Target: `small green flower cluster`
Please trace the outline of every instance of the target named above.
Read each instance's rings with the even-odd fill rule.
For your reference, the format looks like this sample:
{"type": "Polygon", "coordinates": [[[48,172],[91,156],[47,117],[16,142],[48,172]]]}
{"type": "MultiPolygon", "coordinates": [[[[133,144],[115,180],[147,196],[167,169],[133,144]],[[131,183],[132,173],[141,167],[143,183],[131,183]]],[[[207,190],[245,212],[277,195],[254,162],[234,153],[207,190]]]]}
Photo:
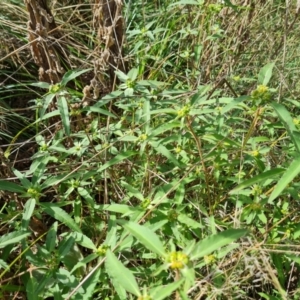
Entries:
{"type": "Polygon", "coordinates": [[[180,269],[184,268],[184,267],[189,261],[189,260],[188,256],[184,253],[180,251],[176,252],[177,251],[170,252],[167,258],[167,262],[171,264],[169,265],[171,269],[180,269]]]}
{"type": "Polygon", "coordinates": [[[258,85],[256,90],[252,91],[251,96],[252,99],[256,102],[260,100],[262,102],[268,102],[271,98],[271,94],[268,87],[264,85],[258,85]]]}
{"type": "Polygon", "coordinates": [[[222,10],[223,6],[220,4],[209,4],[208,7],[210,13],[217,14],[222,10]]]}
{"type": "Polygon", "coordinates": [[[190,112],[191,107],[190,105],[186,105],[184,106],[179,110],[177,112],[178,117],[186,117],[190,112]]]}

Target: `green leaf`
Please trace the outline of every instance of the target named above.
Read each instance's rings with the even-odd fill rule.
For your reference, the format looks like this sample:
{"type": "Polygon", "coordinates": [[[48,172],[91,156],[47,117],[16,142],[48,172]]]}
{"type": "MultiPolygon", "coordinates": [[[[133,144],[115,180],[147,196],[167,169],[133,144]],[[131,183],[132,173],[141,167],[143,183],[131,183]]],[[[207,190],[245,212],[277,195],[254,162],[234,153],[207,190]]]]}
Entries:
{"type": "Polygon", "coordinates": [[[73,173],[69,173],[67,174],[63,174],[51,177],[50,177],[47,179],[45,181],[42,185],[43,189],[44,188],[56,185],[60,183],[62,181],[66,181],[71,178],[75,176],[74,175],[73,173]]]}
{"type": "Polygon", "coordinates": [[[47,234],[46,239],[46,244],[45,242],[46,248],[49,252],[51,252],[55,249],[57,237],[58,222],[54,222],[47,234]]]}
{"type": "Polygon", "coordinates": [[[138,297],[141,296],[138,285],[131,271],[124,266],[110,250],[107,250],[106,254],[106,258],[107,258],[105,263],[107,272],[112,279],[113,279],[114,285],[117,284],[121,286],[127,291],[133,294],[138,297]]]}
{"type": "MultiPolygon", "coordinates": [[[[43,118],[47,109],[48,109],[48,107],[55,97],[57,95],[53,93],[49,93],[51,94],[48,94],[44,97],[43,102],[43,107],[40,109],[39,114],[40,118],[43,118]]],[[[51,113],[53,113],[52,111],[51,113]]]]}
{"type": "Polygon", "coordinates": [[[265,299],[270,300],[282,300],[282,298],[280,298],[273,296],[260,292],[260,293],[257,294],[265,299]]]}
{"type": "Polygon", "coordinates": [[[89,106],[85,107],[82,111],[88,111],[97,113],[108,116],[114,118],[116,118],[116,116],[110,112],[106,110],[96,106],[89,106]]]}
{"type": "Polygon", "coordinates": [[[59,258],[61,259],[65,258],[67,254],[69,254],[71,249],[74,245],[75,241],[74,237],[71,235],[69,235],[67,239],[64,240],[59,244],[58,251],[57,250],[59,258]]]}
{"type": "Polygon", "coordinates": [[[178,5],[198,5],[202,4],[198,1],[192,0],[183,0],[179,1],[169,5],[169,7],[170,7],[178,5]]]}
{"type": "Polygon", "coordinates": [[[17,232],[13,232],[6,234],[2,235],[0,238],[0,248],[3,248],[7,246],[8,245],[10,245],[18,243],[24,239],[31,234],[29,233],[24,233],[24,231],[18,231],[20,232],[15,231],[17,232]]]}
{"type": "Polygon", "coordinates": [[[25,189],[29,189],[31,186],[32,188],[32,186],[31,182],[27,179],[24,173],[22,173],[16,169],[12,169],[14,174],[16,175],[21,182],[23,186],[25,189]]]}
{"type": "Polygon", "coordinates": [[[105,240],[103,244],[108,246],[112,249],[116,246],[119,236],[117,233],[117,231],[119,227],[116,222],[116,217],[114,214],[110,214],[110,219],[108,223],[108,227],[106,236],[105,240]]]}
{"type": "Polygon", "coordinates": [[[91,196],[87,190],[81,187],[78,187],[77,192],[78,190],[79,195],[82,196],[91,207],[94,208],[95,204],[95,199],[91,196]]]}
{"type": "Polygon", "coordinates": [[[134,68],[130,70],[127,75],[128,75],[128,76],[133,82],[137,77],[138,73],[138,69],[136,68],[134,68]]]}
{"type": "Polygon", "coordinates": [[[178,121],[172,121],[174,122],[164,124],[164,123],[158,127],[151,131],[150,136],[153,137],[154,137],[163,133],[170,130],[175,128],[179,128],[181,127],[181,123],[178,121]]]}
{"type": "Polygon", "coordinates": [[[286,170],[281,168],[277,168],[265,172],[255,176],[247,180],[246,180],[230,191],[230,194],[234,194],[246,188],[255,184],[260,183],[269,179],[274,178],[281,174],[286,170]]]}
{"type": "Polygon", "coordinates": [[[185,195],[186,191],[185,190],[185,186],[186,182],[184,181],[182,181],[178,186],[176,190],[176,192],[174,198],[174,204],[178,205],[182,204],[182,203],[184,200],[185,195]]]}
{"type": "Polygon", "coordinates": [[[29,84],[29,86],[33,86],[45,89],[49,89],[50,85],[49,83],[45,82],[36,82],[38,83],[33,83],[29,84]]]}
{"type": "Polygon", "coordinates": [[[274,199],[278,197],[281,193],[288,185],[300,172],[300,157],[298,157],[294,159],[281,178],[278,182],[268,200],[268,203],[272,203],[274,199]]]}
{"type": "Polygon", "coordinates": [[[40,203],[40,205],[44,212],[45,212],[57,220],[61,222],[71,229],[77,232],[80,232],[81,234],[81,230],[75,222],[67,212],[66,212],[54,203],[48,203],[42,202],[44,203],[40,203]]]}
{"type": "Polygon", "coordinates": [[[75,264],[70,273],[72,273],[79,268],[86,266],[88,263],[94,260],[99,257],[97,253],[93,253],[87,256],[83,259],[79,261],[79,262],[75,264]]]}
{"type": "Polygon", "coordinates": [[[244,229],[229,229],[224,231],[210,236],[204,239],[196,244],[195,247],[190,256],[190,259],[193,260],[203,257],[213,252],[226,245],[227,245],[241,237],[247,234],[248,231],[244,229]]]}
{"type": "Polygon", "coordinates": [[[87,69],[79,70],[70,70],[64,74],[64,75],[61,81],[61,86],[65,86],[68,82],[74,79],[82,74],[87,72],[93,69],[91,68],[87,69]]]}
{"type": "Polygon", "coordinates": [[[11,182],[3,180],[0,180],[0,190],[5,191],[13,192],[18,193],[24,193],[25,191],[25,189],[21,186],[11,182]]]}
{"type": "Polygon", "coordinates": [[[99,268],[94,272],[93,272],[91,276],[89,276],[82,286],[85,292],[84,297],[83,299],[85,300],[92,299],[96,299],[93,297],[96,286],[99,284],[99,278],[101,274],[101,268],[99,268]]]}
{"type": "Polygon", "coordinates": [[[234,10],[237,11],[238,6],[237,6],[233,4],[232,3],[230,0],[224,0],[225,7],[226,6],[230,7],[234,10]]]}
{"type": "Polygon", "coordinates": [[[36,293],[37,286],[38,288],[38,283],[35,277],[31,276],[33,277],[30,276],[26,284],[26,296],[28,300],[38,300],[40,299],[37,292],[36,293]]]}
{"type": "Polygon", "coordinates": [[[298,264],[299,266],[300,264],[300,257],[295,255],[289,254],[285,254],[285,258],[286,257],[292,260],[298,264]]]}
{"type": "Polygon", "coordinates": [[[102,103],[106,100],[111,100],[117,98],[119,98],[123,93],[123,91],[122,91],[116,90],[118,91],[114,91],[106,95],[94,105],[97,106],[102,106],[102,103]]]}
{"type": "Polygon", "coordinates": [[[69,112],[68,105],[67,101],[65,97],[61,95],[61,96],[58,97],[58,109],[60,113],[61,118],[64,129],[67,136],[70,136],[70,125],[69,112]]]}
{"type": "Polygon", "coordinates": [[[129,97],[133,96],[134,92],[134,89],[132,88],[127,88],[126,90],[125,88],[124,95],[125,97],[129,97]]]}
{"type": "Polygon", "coordinates": [[[149,294],[150,294],[151,299],[160,300],[162,300],[168,297],[169,296],[181,286],[184,281],[184,279],[180,279],[180,280],[173,282],[173,283],[161,286],[155,288],[150,290],[149,294]]]}
{"type": "Polygon", "coordinates": [[[249,96],[241,96],[239,97],[234,99],[224,107],[222,108],[220,112],[222,115],[226,113],[232,109],[237,108],[235,109],[239,108],[240,110],[240,106],[239,104],[243,103],[243,102],[251,99],[251,97],[249,96]]]}
{"type": "MultiPolygon", "coordinates": [[[[0,269],[9,269],[10,267],[9,266],[4,260],[0,259],[0,269]]],[[[2,275],[1,273],[0,277],[2,275]]]]}
{"type": "Polygon", "coordinates": [[[181,297],[181,300],[193,300],[189,297],[188,297],[187,293],[185,291],[181,290],[180,289],[179,293],[181,297]]]}
{"type": "Polygon", "coordinates": [[[298,132],[293,121],[293,119],[290,114],[284,106],[278,103],[273,102],[271,105],[274,109],[278,116],[288,132],[296,149],[297,149],[297,152],[300,152],[300,140],[298,136],[299,135],[295,135],[294,132],[298,132]]]}
{"type": "Polygon", "coordinates": [[[137,207],[135,207],[123,204],[119,204],[111,203],[113,204],[100,205],[99,207],[103,210],[105,210],[118,213],[127,214],[127,215],[131,213],[138,212],[136,211],[141,211],[141,208],[137,207]]]}
{"type": "Polygon", "coordinates": [[[274,61],[273,63],[269,63],[267,64],[262,68],[261,69],[258,75],[258,84],[264,85],[267,86],[272,76],[273,67],[275,66],[275,65],[274,61]]]}
{"type": "Polygon", "coordinates": [[[53,117],[60,115],[59,111],[57,110],[50,112],[46,114],[45,115],[40,117],[35,123],[37,123],[41,121],[42,120],[46,120],[53,117]]]}
{"type": "Polygon", "coordinates": [[[148,134],[150,129],[151,111],[151,108],[150,101],[146,99],[144,99],[143,108],[143,116],[142,116],[144,121],[143,132],[146,134],[148,134]]]}
{"type": "Polygon", "coordinates": [[[22,221],[22,228],[24,229],[28,229],[29,221],[30,223],[30,218],[31,218],[34,211],[35,206],[36,204],[36,200],[34,199],[30,199],[28,200],[27,200],[24,207],[24,211],[22,221]]]}
{"type": "Polygon", "coordinates": [[[120,224],[127,230],[142,244],[151,251],[163,257],[167,255],[164,249],[164,248],[163,244],[155,233],[148,228],[146,227],[133,222],[127,222],[119,221],[120,224]]]}
{"type": "Polygon", "coordinates": [[[187,292],[195,283],[195,269],[193,268],[186,267],[182,269],[181,268],[181,273],[183,278],[185,279],[183,289],[187,294],[187,292]]]}
{"type": "Polygon", "coordinates": [[[36,185],[37,183],[41,181],[43,175],[44,175],[46,167],[47,162],[48,164],[49,158],[50,157],[45,157],[43,161],[39,163],[39,164],[36,168],[33,175],[32,180],[32,185],[36,185]]]}
{"type": "Polygon", "coordinates": [[[211,141],[215,143],[217,143],[226,146],[236,147],[240,148],[241,146],[241,144],[226,137],[220,134],[214,133],[213,134],[209,134],[205,135],[202,137],[204,140],[211,141]]]}
{"type": "Polygon", "coordinates": [[[115,73],[120,80],[124,82],[126,82],[129,78],[126,74],[119,70],[115,70],[115,73]]]}
{"type": "Polygon", "coordinates": [[[137,85],[145,86],[149,86],[153,88],[159,88],[157,87],[168,85],[168,83],[164,82],[157,81],[153,80],[141,80],[137,82],[137,85]]]}
{"type": "Polygon", "coordinates": [[[125,182],[125,181],[121,181],[123,187],[124,186],[129,193],[134,197],[140,200],[140,201],[144,201],[144,197],[143,197],[142,193],[141,193],[131,185],[125,182]]]}
{"type": "Polygon", "coordinates": [[[74,237],[76,243],[77,243],[83,247],[93,250],[97,250],[97,248],[89,237],[79,232],[74,232],[70,234],[74,237]]]}
{"type": "Polygon", "coordinates": [[[177,115],[177,110],[176,110],[172,108],[161,108],[163,109],[159,109],[150,111],[151,116],[153,113],[154,115],[165,114],[177,115]]]}
{"type": "Polygon", "coordinates": [[[134,151],[125,151],[119,154],[114,158],[110,160],[110,161],[106,163],[98,169],[98,173],[102,172],[103,171],[109,167],[114,165],[134,155],[138,154],[138,152],[134,151]]]}
{"type": "Polygon", "coordinates": [[[167,158],[168,158],[169,162],[171,162],[176,166],[180,168],[184,168],[186,166],[183,164],[179,161],[177,159],[166,147],[160,144],[161,145],[157,145],[157,143],[154,143],[150,142],[150,143],[157,152],[161,154],[167,158]]]}
{"type": "Polygon", "coordinates": [[[178,217],[178,221],[186,226],[186,228],[193,229],[199,228],[203,228],[204,226],[198,222],[189,217],[185,214],[179,214],[178,217]]]}

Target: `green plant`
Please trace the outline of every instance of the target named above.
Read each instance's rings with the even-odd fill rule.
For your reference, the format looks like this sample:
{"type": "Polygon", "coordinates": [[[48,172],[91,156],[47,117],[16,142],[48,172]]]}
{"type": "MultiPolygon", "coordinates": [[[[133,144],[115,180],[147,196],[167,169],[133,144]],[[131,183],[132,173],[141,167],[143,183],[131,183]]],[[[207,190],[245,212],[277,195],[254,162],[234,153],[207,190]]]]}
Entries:
{"type": "Polygon", "coordinates": [[[0,18],[1,30],[13,40],[0,50],[3,57],[0,76],[6,83],[0,87],[1,103],[0,126],[6,129],[0,135],[8,142],[1,147],[0,194],[0,292],[1,298],[12,298],[19,294],[28,299],[203,299],[298,299],[299,291],[298,283],[299,193],[299,107],[295,71],[297,64],[295,39],[298,33],[298,19],[283,29],[282,20],[293,10],[277,1],[246,4],[240,3],[184,0],[166,1],[125,1],[124,17],[127,24],[125,58],[116,56],[123,49],[115,47],[113,37],[123,28],[107,33],[109,22],[100,18],[103,11],[96,5],[63,1],[49,6],[62,37],[54,39],[52,33],[42,43],[50,51],[55,44],[62,51],[61,62],[67,70],[53,83],[37,82],[36,66],[29,59],[29,47],[24,40],[26,15],[23,4],[9,1],[5,3],[4,16],[0,18]],[[15,107],[14,96],[21,104],[24,96],[27,115],[21,115],[15,107]],[[118,61],[122,61],[122,67],[112,72],[118,61]]]}

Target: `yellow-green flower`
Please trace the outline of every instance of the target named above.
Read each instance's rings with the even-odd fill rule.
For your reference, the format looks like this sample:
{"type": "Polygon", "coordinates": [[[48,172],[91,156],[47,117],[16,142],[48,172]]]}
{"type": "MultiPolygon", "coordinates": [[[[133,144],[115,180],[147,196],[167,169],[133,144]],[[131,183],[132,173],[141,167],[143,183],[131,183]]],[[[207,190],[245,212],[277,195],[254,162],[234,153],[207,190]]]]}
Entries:
{"type": "Polygon", "coordinates": [[[208,265],[214,263],[216,261],[216,257],[212,254],[210,255],[208,255],[204,256],[204,262],[208,265]]]}
{"type": "Polygon", "coordinates": [[[105,256],[106,253],[108,249],[108,246],[106,245],[100,245],[102,246],[98,247],[99,248],[95,251],[97,255],[101,256],[105,256]]]}
{"type": "Polygon", "coordinates": [[[178,111],[177,113],[178,117],[184,117],[188,115],[190,111],[190,105],[185,105],[184,107],[179,110],[178,111]]]}
{"type": "Polygon", "coordinates": [[[271,96],[271,94],[268,87],[264,85],[258,85],[256,90],[252,91],[251,96],[252,99],[257,100],[261,100],[266,101],[270,100],[271,96]]]}
{"type": "Polygon", "coordinates": [[[167,262],[169,262],[169,267],[172,269],[180,269],[184,268],[185,265],[189,262],[189,258],[188,257],[185,253],[178,251],[179,252],[174,251],[170,253],[169,254],[167,258],[167,262]]]}
{"type": "Polygon", "coordinates": [[[257,150],[253,150],[252,152],[251,150],[251,155],[254,157],[258,157],[260,154],[261,153],[257,150]]]}

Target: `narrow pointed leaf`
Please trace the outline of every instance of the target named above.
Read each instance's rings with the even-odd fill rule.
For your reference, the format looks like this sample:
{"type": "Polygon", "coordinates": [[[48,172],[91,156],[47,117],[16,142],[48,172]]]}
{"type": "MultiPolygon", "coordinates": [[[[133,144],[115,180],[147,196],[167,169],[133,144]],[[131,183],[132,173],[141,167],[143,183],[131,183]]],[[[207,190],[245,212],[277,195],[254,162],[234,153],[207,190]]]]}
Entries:
{"type": "Polygon", "coordinates": [[[300,142],[299,135],[293,133],[296,132],[297,132],[297,130],[293,121],[293,119],[287,109],[281,104],[273,102],[271,105],[274,109],[284,126],[288,132],[288,133],[290,136],[294,145],[298,152],[300,152],[300,142]]]}
{"type": "Polygon", "coordinates": [[[260,183],[266,180],[271,178],[275,178],[281,174],[284,173],[285,170],[281,168],[275,168],[277,169],[270,170],[263,173],[255,176],[247,180],[246,180],[230,191],[230,194],[234,194],[246,188],[255,184],[260,183]]]}
{"type": "Polygon", "coordinates": [[[177,127],[178,128],[182,127],[181,126],[181,123],[178,121],[174,121],[170,123],[168,123],[162,124],[162,125],[156,128],[151,132],[150,136],[153,137],[154,137],[163,133],[177,127]]]}
{"type": "Polygon", "coordinates": [[[99,267],[84,283],[82,286],[85,292],[84,297],[84,299],[94,299],[93,294],[94,296],[95,289],[97,285],[98,283],[99,285],[99,278],[101,274],[101,270],[99,267]]]}
{"type": "Polygon", "coordinates": [[[298,158],[294,159],[281,178],[278,182],[268,200],[268,203],[270,203],[281,194],[281,193],[288,185],[300,172],[300,157],[296,157],[298,158]]]}
{"type": "Polygon", "coordinates": [[[55,249],[57,236],[58,222],[54,222],[54,223],[51,227],[47,234],[46,239],[46,249],[50,252],[51,252],[55,249]]]}
{"type": "Polygon", "coordinates": [[[81,230],[75,222],[68,213],[59,207],[55,204],[51,203],[40,203],[40,206],[43,208],[44,212],[45,212],[54,218],[67,226],[71,229],[77,232],[80,232],[81,234],[81,230]]]}
{"type": "Polygon", "coordinates": [[[59,96],[58,101],[58,109],[60,113],[61,118],[64,129],[67,136],[70,136],[70,124],[69,113],[68,104],[66,98],[63,96],[59,96]]]}
{"type": "Polygon", "coordinates": [[[259,84],[267,86],[272,76],[272,72],[275,65],[275,63],[273,62],[265,65],[260,71],[258,77],[258,82],[259,84]]]}
{"type": "Polygon", "coordinates": [[[50,104],[53,100],[55,98],[56,94],[52,93],[47,94],[44,98],[43,103],[44,101],[43,106],[40,110],[40,118],[43,118],[45,114],[45,113],[48,108],[50,104]]]}
{"type": "Polygon", "coordinates": [[[27,229],[28,226],[31,218],[34,211],[34,209],[36,204],[36,200],[34,199],[30,199],[25,203],[23,216],[22,221],[22,225],[23,229],[27,229]]]}
{"type": "Polygon", "coordinates": [[[22,173],[16,169],[12,169],[14,174],[16,175],[21,182],[24,187],[24,188],[29,189],[32,185],[30,181],[24,176],[26,175],[22,173]]]}
{"type": "Polygon", "coordinates": [[[150,142],[157,152],[166,157],[171,163],[180,168],[184,168],[186,166],[179,161],[177,159],[165,146],[161,145],[159,145],[155,147],[155,144],[150,142]]]}
{"type": "Polygon", "coordinates": [[[64,75],[61,81],[61,85],[64,86],[70,81],[74,79],[82,74],[87,72],[93,69],[91,69],[90,67],[90,69],[76,70],[70,70],[66,73],[64,75]]]}
{"type": "Polygon", "coordinates": [[[118,284],[124,288],[127,291],[133,294],[138,297],[141,296],[138,285],[135,278],[130,270],[126,268],[110,250],[108,250],[106,254],[106,263],[105,261],[107,271],[110,277],[114,279],[114,282],[118,284]]]}
{"type": "Polygon", "coordinates": [[[163,244],[156,234],[148,228],[146,227],[133,222],[120,222],[123,227],[127,230],[142,244],[151,251],[163,257],[167,256],[166,255],[163,244]]]}
{"type": "Polygon", "coordinates": [[[0,180],[0,190],[5,191],[13,192],[18,193],[24,193],[25,191],[23,187],[14,183],[8,181],[2,180],[0,180]]]}
{"type": "Polygon", "coordinates": [[[77,243],[83,247],[88,248],[92,250],[97,250],[97,248],[94,244],[92,240],[87,236],[79,232],[74,232],[71,234],[74,238],[76,243],[77,243]]]}
{"type": "Polygon", "coordinates": [[[84,111],[88,111],[98,113],[102,115],[104,115],[114,118],[116,118],[116,116],[110,112],[106,110],[96,106],[87,106],[87,107],[82,110],[84,111]]]}
{"type": "Polygon", "coordinates": [[[173,283],[157,287],[157,288],[150,290],[150,295],[152,299],[158,300],[162,300],[168,297],[181,286],[184,280],[185,279],[180,279],[180,280],[173,282],[173,283]]]}
{"type": "Polygon", "coordinates": [[[210,236],[197,243],[190,257],[191,259],[192,260],[200,258],[212,253],[212,252],[217,250],[222,247],[231,243],[241,237],[247,234],[247,230],[243,229],[229,229],[224,231],[210,236]]]}
{"type": "Polygon", "coordinates": [[[5,234],[0,237],[0,249],[5,247],[8,245],[19,243],[20,241],[24,239],[31,234],[29,233],[24,233],[24,231],[21,231],[17,232],[13,232],[6,234],[5,234]]]}
{"type": "Polygon", "coordinates": [[[111,166],[112,166],[132,156],[137,154],[139,152],[131,151],[126,151],[119,154],[114,158],[110,160],[110,161],[106,163],[98,169],[98,171],[99,173],[111,166]]]}

